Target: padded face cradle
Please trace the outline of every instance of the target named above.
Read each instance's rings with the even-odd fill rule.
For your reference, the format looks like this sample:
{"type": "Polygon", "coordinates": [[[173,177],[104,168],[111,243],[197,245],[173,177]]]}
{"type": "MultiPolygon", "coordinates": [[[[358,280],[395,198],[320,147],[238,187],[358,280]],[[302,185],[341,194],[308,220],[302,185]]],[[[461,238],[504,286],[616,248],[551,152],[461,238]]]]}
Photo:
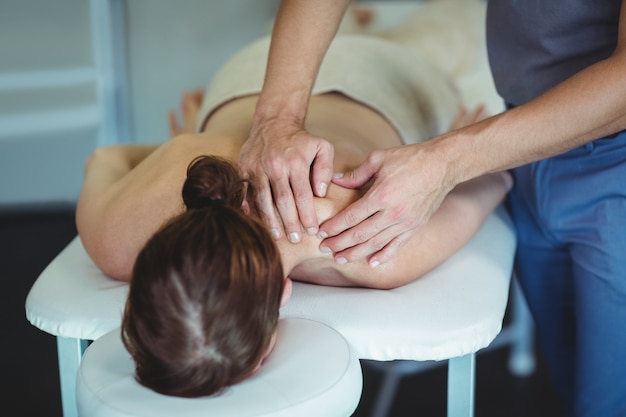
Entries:
{"type": "Polygon", "coordinates": [[[220,396],[189,399],[162,395],[140,385],[134,378],[134,362],[122,344],[119,327],[109,332],[88,347],[79,368],[77,387],[77,400],[79,415],[83,417],[172,417],[223,416],[234,417],[320,417],[346,417],[352,414],[358,405],[362,389],[362,375],[359,361],[342,336],[326,325],[307,319],[288,318],[279,320],[277,343],[273,351],[259,371],[253,376],[228,389],[220,396]]]}

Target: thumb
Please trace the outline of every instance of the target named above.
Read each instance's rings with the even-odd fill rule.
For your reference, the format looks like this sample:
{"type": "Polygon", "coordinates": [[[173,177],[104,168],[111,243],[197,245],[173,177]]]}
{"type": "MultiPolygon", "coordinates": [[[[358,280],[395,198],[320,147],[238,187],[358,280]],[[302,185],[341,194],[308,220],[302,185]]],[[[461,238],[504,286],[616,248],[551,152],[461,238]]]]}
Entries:
{"type": "Polygon", "coordinates": [[[334,174],[332,181],[336,184],[346,188],[357,188],[362,186],[365,184],[379,171],[379,165],[373,162],[372,158],[368,158],[367,160],[353,170],[343,173],[334,174]]]}
{"type": "Polygon", "coordinates": [[[313,189],[316,196],[321,197],[325,197],[326,195],[328,185],[332,178],[333,174],[333,170],[334,148],[330,145],[320,147],[320,148],[313,163],[311,177],[313,189]]]}

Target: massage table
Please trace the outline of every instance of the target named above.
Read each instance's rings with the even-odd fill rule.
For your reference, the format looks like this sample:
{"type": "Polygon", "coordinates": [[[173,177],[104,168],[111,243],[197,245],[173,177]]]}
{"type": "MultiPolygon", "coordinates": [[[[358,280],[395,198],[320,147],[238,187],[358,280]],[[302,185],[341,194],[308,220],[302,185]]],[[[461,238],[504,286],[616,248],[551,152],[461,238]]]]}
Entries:
{"type": "MultiPolygon", "coordinates": [[[[281,320],[294,319],[314,321],[334,330],[346,340],[349,351],[359,359],[378,361],[448,361],[448,416],[473,416],[475,354],[492,343],[501,330],[509,295],[515,246],[515,233],[506,209],[500,207],[492,213],[478,233],[450,259],[423,277],[402,287],[391,290],[328,287],[295,282],[291,302],[281,309],[281,320]]],[[[56,336],[64,417],[77,416],[76,400],[77,376],[83,355],[90,342],[95,346],[103,335],[112,333],[120,326],[128,285],[108,277],[95,267],[77,236],[46,268],[36,280],[26,299],[26,317],[35,327],[56,336]]],[[[307,376],[293,373],[291,383],[296,384],[307,376]]],[[[310,343],[315,345],[316,339],[311,336],[310,343]]],[[[117,348],[123,355],[121,344],[117,348]]]]}

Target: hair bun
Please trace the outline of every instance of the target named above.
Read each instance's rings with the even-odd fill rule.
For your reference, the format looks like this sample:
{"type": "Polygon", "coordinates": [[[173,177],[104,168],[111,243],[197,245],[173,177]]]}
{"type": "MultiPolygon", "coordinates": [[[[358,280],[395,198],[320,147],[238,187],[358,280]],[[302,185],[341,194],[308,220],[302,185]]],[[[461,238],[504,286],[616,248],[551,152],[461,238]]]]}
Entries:
{"type": "Polygon", "coordinates": [[[184,203],[188,209],[222,206],[228,206],[239,209],[243,201],[244,187],[244,182],[237,168],[229,161],[223,158],[215,156],[199,156],[192,161],[187,170],[187,178],[183,186],[182,195],[184,203]]]}

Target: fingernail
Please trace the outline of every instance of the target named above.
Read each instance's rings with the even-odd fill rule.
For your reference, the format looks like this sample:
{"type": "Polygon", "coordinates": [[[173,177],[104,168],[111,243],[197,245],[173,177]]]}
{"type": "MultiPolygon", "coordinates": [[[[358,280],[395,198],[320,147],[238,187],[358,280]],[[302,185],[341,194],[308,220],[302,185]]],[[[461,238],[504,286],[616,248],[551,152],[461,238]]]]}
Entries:
{"type": "Polygon", "coordinates": [[[318,236],[319,237],[322,239],[324,239],[328,237],[328,234],[324,231],[319,231],[318,236]]]}
{"type": "Polygon", "coordinates": [[[280,235],[280,231],[276,228],[272,228],[271,231],[272,236],[276,239],[279,239],[281,234],[280,235]]]}
{"type": "Polygon", "coordinates": [[[334,173],[333,176],[334,179],[338,179],[343,178],[344,174],[345,173],[334,173]]]}
{"type": "Polygon", "coordinates": [[[332,250],[327,246],[321,246],[320,249],[321,252],[324,253],[328,254],[332,253],[332,250]]]}
{"type": "Polygon", "coordinates": [[[292,243],[298,243],[300,240],[300,234],[297,232],[293,232],[288,234],[288,240],[292,243]]]}
{"type": "Polygon", "coordinates": [[[372,260],[369,265],[370,265],[371,268],[375,268],[379,266],[380,264],[381,263],[377,260],[372,260]]]}
{"type": "Polygon", "coordinates": [[[318,186],[318,195],[325,197],[327,190],[327,184],[325,183],[320,183],[318,186]]]}
{"type": "Polygon", "coordinates": [[[347,263],[347,259],[343,257],[338,257],[336,258],[335,259],[336,263],[342,265],[347,263]]]}
{"type": "Polygon", "coordinates": [[[307,231],[308,235],[315,235],[317,232],[317,228],[315,227],[311,227],[307,229],[307,231]]]}

